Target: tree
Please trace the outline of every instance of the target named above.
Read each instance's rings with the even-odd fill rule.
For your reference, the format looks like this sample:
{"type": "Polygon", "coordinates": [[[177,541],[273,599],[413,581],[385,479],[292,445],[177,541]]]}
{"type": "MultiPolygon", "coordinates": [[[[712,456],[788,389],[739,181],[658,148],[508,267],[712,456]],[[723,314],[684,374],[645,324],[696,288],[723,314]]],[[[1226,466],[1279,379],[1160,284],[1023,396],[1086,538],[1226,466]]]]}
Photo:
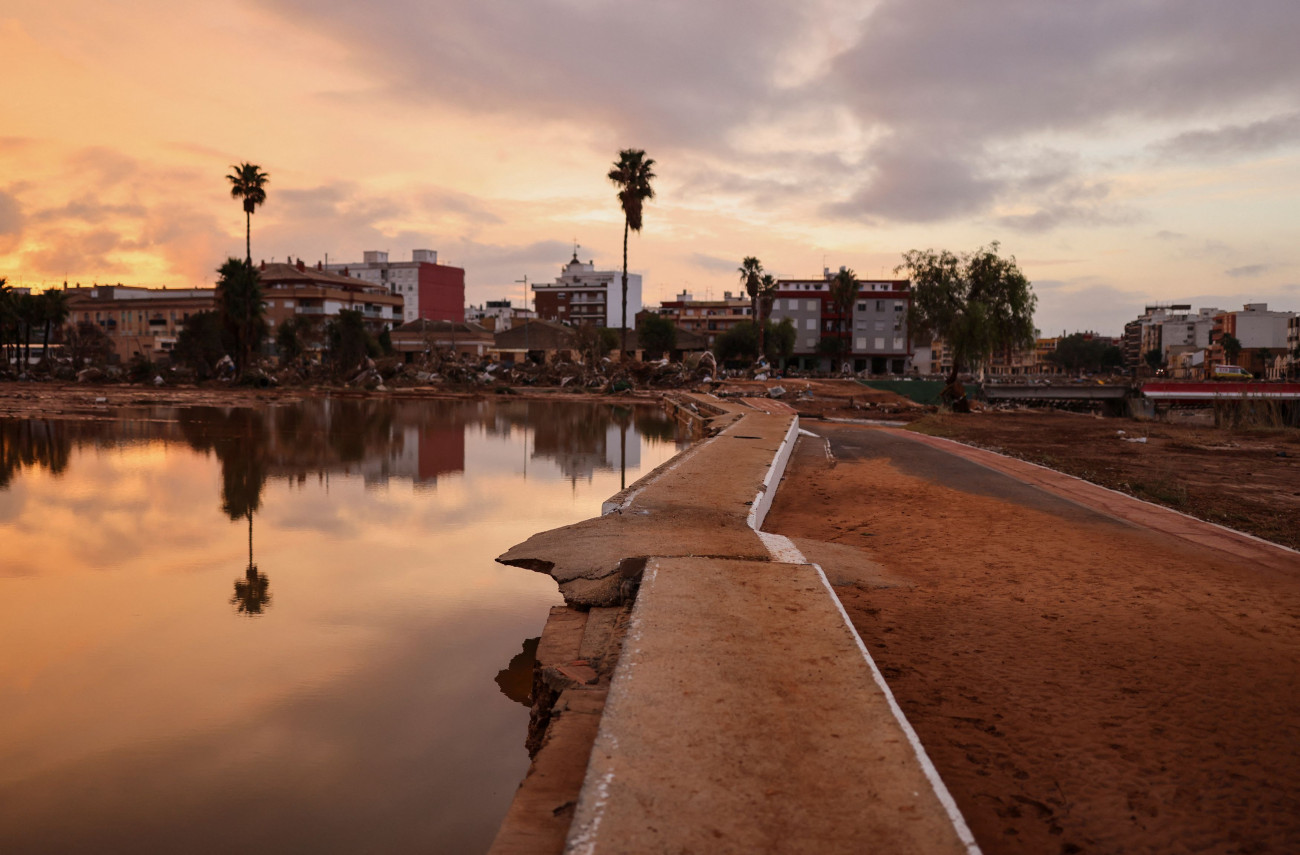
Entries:
{"type": "Polygon", "coordinates": [[[627,345],[627,320],[628,240],[629,230],[639,232],[642,227],[642,217],[644,201],[655,198],[651,182],[656,178],[652,170],[655,160],[646,157],[643,150],[625,149],[620,151],[619,158],[607,176],[618,188],[617,197],[625,217],[625,225],[623,245],[621,339],[621,349],[626,355],[627,345]]]}
{"type": "Polygon", "coordinates": [[[840,316],[840,335],[842,342],[840,352],[843,358],[842,368],[846,367],[851,354],[850,326],[853,307],[860,291],[860,284],[854,272],[850,269],[842,267],[830,282],[830,293],[831,301],[840,316]]]}
{"type": "Polygon", "coordinates": [[[765,354],[771,362],[779,362],[782,367],[793,354],[797,335],[792,319],[787,317],[782,319],[779,324],[774,324],[769,321],[765,322],[766,334],[765,354]]]}
{"type": "Polygon", "coordinates": [[[1225,333],[1222,337],[1221,344],[1225,357],[1230,364],[1236,364],[1237,358],[1241,352],[1242,346],[1239,340],[1233,335],[1229,333],[1225,333]]]}
{"type": "Polygon", "coordinates": [[[240,378],[250,363],[252,352],[259,346],[267,331],[260,276],[249,262],[231,258],[218,271],[220,276],[216,290],[217,312],[230,343],[236,370],[236,377],[240,378]]]}
{"type": "Polygon", "coordinates": [[[590,324],[582,324],[576,328],[575,345],[583,360],[590,365],[599,361],[610,351],[619,346],[618,336],[611,329],[590,324]]]}
{"type": "Polygon", "coordinates": [[[266,199],[265,186],[270,176],[262,172],[260,166],[245,162],[238,165],[232,165],[232,174],[225,176],[231,183],[231,197],[242,199],[243,208],[246,215],[246,262],[251,268],[251,216],[256,207],[264,203],[266,199]]]}
{"type": "Polygon", "coordinates": [[[355,369],[368,354],[371,336],[365,327],[362,312],[358,310],[341,309],[337,318],[330,321],[327,330],[331,358],[336,372],[346,373],[355,369]]]}
{"type": "Polygon", "coordinates": [[[66,294],[63,290],[49,289],[42,294],[40,300],[41,316],[44,323],[43,352],[43,359],[48,367],[50,363],[49,348],[52,328],[62,327],[69,314],[66,294]]]}
{"type": "Polygon", "coordinates": [[[742,321],[734,325],[715,339],[713,350],[720,364],[743,359],[752,361],[756,359],[758,354],[758,341],[756,328],[752,321],[742,321]]]}
{"type": "Polygon", "coordinates": [[[96,322],[82,320],[70,326],[67,337],[67,347],[74,366],[79,368],[87,364],[105,364],[112,349],[112,341],[96,322]]]}
{"type": "Polygon", "coordinates": [[[288,319],[277,328],[276,335],[276,342],[282,364],[291,362],[299,358],[305,350],[303,338],[304,328],[309,323],[305,318],[295,317],[288,319]]]}
{"type": "Polygon", "coordinates": [[[1027,347],[1034,341],[1033,314],[1036,302],[1031,285],[1019,268],[1014,257],[1000,258],[998,242],[959,257],[948,251],[910,250],[894,272],[906,271],[912,284],[913,298],[908,318],[912,333],[942,339],[954,358],[947,385],[955,390],[959,374],[968,367],[982,362],[999,350],[1027,347]]]}
{"type": "Polygon", "coordinates": [[[1102,341],[1082,333],[1076,333],[1063,337],[1058,341],[1055,350],[1047,357],[1050,361],[1068,371],[1099,371],[1107,365],[1108,358],[1113,360],[1115,354],[1109,354],[1110,350],[1119,350],[1102,341]]]}
{"type": "Polygon", "coordinates": [[[222,335],[222,321],[216,311],[205,311],[192,314],[184,320],[172,353],[174,360],[193,369],[199,381],[213,376],[217,364],[226,353],[222,335]]]}
{"type": "Polygon", "coordinates": [[[648,354],[653,354],[656,359],[666,352],[672,351],[676,346],[676,327],[668,318],[652,313],[643,315],[637,329],[639,340],[644,351],[648,354]]]}
{"type": "Polygon", "coordinates": [[[759,301],[763,271],[761,263],[757,257],[750,256],[744,258],[741,265],[738,269],[739,277],[751,301],[751,317],[757,332],[756,350],[761,354],[763,339],[762,321],[759,306],[759,301]]]}
{"type": "Polygon", "coordinates": [[[1164,366],[1165,362],[1162,351],[1157,348],[1153,348],[1145,353],[1143,358],[1146,363],[1153,371],[1157,371],[1164,366]]]}

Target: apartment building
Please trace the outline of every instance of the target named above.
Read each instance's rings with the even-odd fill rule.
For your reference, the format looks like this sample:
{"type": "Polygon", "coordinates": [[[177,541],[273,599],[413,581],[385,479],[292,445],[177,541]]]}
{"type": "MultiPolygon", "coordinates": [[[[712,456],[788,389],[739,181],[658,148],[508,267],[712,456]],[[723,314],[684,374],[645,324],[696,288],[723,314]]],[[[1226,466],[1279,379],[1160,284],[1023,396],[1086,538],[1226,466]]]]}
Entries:
{"type": "Polygon", "coordinates": [[[108,336],[113,348],[112,357],[115,361],[128,361],[138,356],[154,362],[165,361],[173,349],[184,322],[190,315],[215,309],[215,288],[152,288],[118,285],[96,285],[67,288],[68,323],[90,322],[98,325],[108,336]]]}
{"type": "Polygon", "coordinates": [[[267,320],[273,337],[275,329],[291,318],[305,318],[318,327],[344,309],[359,311],[371,332],[377,334],[385,328],[401,324],[404,311],[404,297],[390,292],[388,288],[368,280],[329,272],[321,266],[309,267],[299,260],[295,263],[262,263],[259,269],[267,320]]]}
{"type": "Polygon", "coordinates": [[[408,262],[390,261],[387,251],[364,251],[362,262],[323,265],[324,270],[380,285],[403,300],[403,314],[398,323],[408,322],[419,318],[460,322],[465,321],[465,272],[462,268],[439,264],[437,250],[418,249],[412,251],[412,260],[408,262]]]}
{"type": "Polygon", "coordinates": [[[800,368],[828,370],[838,366],[846,357],[854,372],[869,371],[874,374],[902,374],[908,369],[912,352],[907,327],[907,315],[911,300],[910,282],[906,280],[866,280],[860,282],[860,290],[849,317],[845,318],[831,300],[830,284],[834,274],[827,268],[819,279],[779,279],[772,304],[771,319],[777,322],[789,318],[797,330],[793,361],[800,368]],[[841,340],[841,354],[832,357],[824,354],[823,339],[841,340]]]}
{"type": "Polygon", "coordinates": [[[690,293],[684,290],[672,300],[662,302],[657,314],[670,320],[680,329],[687,330],[704,338],[709,349],[713,348],[718,338],[739,323],[752,320],[752,309],[750,301],[746,295],[725,292],[721,300],[698,300],[690,293]]]}
{"type": "MultiPolygon", "coordinates": [[[[533,284],[534,304],[538,319],[554,321],[576,326],[589,324],[613,328],[622,327],[622,271],[600,271],[595,269],[594,261],[580,262],[575,251],[573,257],[565,266],[553,284],[533,284]]],[[[640,274],[629,274],[627,294],[627,322],[629,329],[634,328],[635,318],[642,308],[642,282],[640,274]]]]}

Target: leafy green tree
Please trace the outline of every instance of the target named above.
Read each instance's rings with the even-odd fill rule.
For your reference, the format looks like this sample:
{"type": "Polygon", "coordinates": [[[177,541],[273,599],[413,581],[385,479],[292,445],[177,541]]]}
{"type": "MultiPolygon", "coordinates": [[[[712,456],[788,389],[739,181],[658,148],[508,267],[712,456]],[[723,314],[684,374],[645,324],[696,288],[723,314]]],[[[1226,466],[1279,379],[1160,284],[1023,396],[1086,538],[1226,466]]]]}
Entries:
{"type": "Polygon", "coordinates": [[[259,272],[248,262],[230,258],[218,271],[220,276],[216,290],[217,311],[231,346],[231,354],[235,364],[237,378],[242,377],[251,360],[252,354],[268,332],[259,272]]]}
{"type": "Polygon", "coordinates": [[[646,313],[641,319],[637,327],[638,337],[645,352],[653,358],[659,358],[663,353],[673,351],[676,346],[676,327],[668,318],[652,313],[646,313]]]}
{"type": "Polygon", "coordinates": [[[1162,351],[1156,347],[1144,353],[1143,359],[1151,370],[1156,371],[1163,367],[1165,363],[1164,357],[1162,351]]]}
{"type": "Polygon", "coordinates": [[[297,360],[305,350],[304,333],[304,328],[308,323],[302,317],[291,317],[278,327],[276,333],[276,342],[282,364],[297,360]]]}
{"type": "Polygon", "coordinates": [[[618,335],[611,329],[590,324],[583,324],[576,328],[575,345],[583,360],[590,364],[600,361],[607,354],[612,350],[620,346],[618,335]]]}
{"type": "Polygon", "coordinates": [[[337,318],[330,321],[327,327],[327,337],[329,344],[330,356],[336,373],[345,373],[353,371],[368,354],[371,337],[369,332],[365,327],[363,314],[360,310],[341,309],[337,318]]]}
{"type": "Polygon", "coordinates": [[[193,369],[199,380],[206,380],[214,375],[216,365],[226,353],[222,332],[222,322],[216,311],[205,311],[192,314],[184,320],[172,353],[174,360],[193,369]]]}
{"type": "Polygon", "coordinates": [[[765,322],[765,353],[770,362],[784,366],[786,361],[793,355],[797,334],[792,320],[788,317],[775,324],[769,321],[765,322]]]}
{"type": "Polygon", "coordinates": [[[840,335],[842,342],[840,353],[843,358],[842,368],[846,367],[851,354],[851,332],[850,328],[853,306],[859,295],[860,284],[853,270],[842,267],[830,282],[830,293],[831,301],[840,316],[840,335]]]}
{"type": "Polygon", "coordinates": [[[1240,341],[1233,335],[1229,333],[1225,333],[1222,337],[1221,344],[1224,354],[1229,363],[1235,365],[1237,358],[1243,349],[1240,341]]]}
{"type": "Polygon", "coordinates": [[[251,216],[257,207],[264,203],[266,199],[265,185],[269,179],[269,175],[261,171],[260,166],[246,162],[231,166],[233,172],[225,177],[231,182],[231,196],[242,200],[243,209],[246,215],[246,262],[251,267],[251,216]]]}
{"type": "Polygon", "coordinates": [[[1081,333],[1075,333],[1058,340],[1056,348],[1048,357],[1050,361],[1068,371],[1099,371],[1107,366],[1108,360],[1114,360],[1114,355],[1108,352],[1119,350],[1100,340],[1081,333]]]}
{"type": "Polygon", "coordinates": [[[387,356],[393,354],[394,349],[389,328],[386,325],[381,331],[376,342],[379,350],[381,354],[387,356]]]}
{"type": "Polygon", "coordinates": [[[627,346],[627,314],[628,240],[629,230],[639,233],[642,227],[644,201],[655,198],[651,182],[656,178],[653,172],[654,160],[646,157],[644,150],[625,149],[620,151],[619,158],[614,164],[607,177],[618,187],[617,197],[625,217],[625,227],[623,245],[621,337],[621,350],[626,354],[627,346]]]}
{"type": "Polygon", "coordinates": [[[15,357],[10,355],[9,351],[11,342],[16,343],[16,334],[15,330],[16,318],[16,301],[17,295],[7,283],[6,278],[0,278],[0,358],[3,358],[6,364],[15,357]]]}
{"type": "Polygon", "coordinates": [[[906,271],[912,284],[913,298],[908,317],[911,333],[942,339],[954,358],[947,384],[953,387],[962,371],[987,359],[995,352],[1031,346],[1034,339],[1033,316],[1036,300],[1029,282],[1019,268],[1014,257],[1000,258],[998,242],[957,257],[949,251],[910,250],[894,272],[906,271]]]}
{"type": "Polygon", "coordinates": [[[758,337],[756,327],[752,321],[742,321],[735,324],[715,339],[713,350],[715,355],[720,363],[742,360],[752,361],[756,359],[758,354],[758,337]]]}

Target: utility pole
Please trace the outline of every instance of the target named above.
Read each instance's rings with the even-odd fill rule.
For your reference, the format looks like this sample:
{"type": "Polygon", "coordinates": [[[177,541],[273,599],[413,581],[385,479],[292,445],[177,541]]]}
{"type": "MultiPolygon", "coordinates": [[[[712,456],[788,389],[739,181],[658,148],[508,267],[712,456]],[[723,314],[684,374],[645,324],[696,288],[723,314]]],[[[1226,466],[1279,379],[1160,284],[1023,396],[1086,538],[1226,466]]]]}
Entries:
{"type": "MultiPolygon", "coordinates": [[[[523,283],[524,287],[523,291],[524,295],[523,306],[522,308],[525,314],[523,322],[525,333],[525,347],[524,362],[526,363],[528,358],[529,344],[529,332],[528,327],[529,319],[526,317],[528,301],[528,278],[525,274],[521,280],[515,280],[516,283],[523,283]]],[[[577,244],[575,240],[575,259],[576,255],[577,244]]]]}

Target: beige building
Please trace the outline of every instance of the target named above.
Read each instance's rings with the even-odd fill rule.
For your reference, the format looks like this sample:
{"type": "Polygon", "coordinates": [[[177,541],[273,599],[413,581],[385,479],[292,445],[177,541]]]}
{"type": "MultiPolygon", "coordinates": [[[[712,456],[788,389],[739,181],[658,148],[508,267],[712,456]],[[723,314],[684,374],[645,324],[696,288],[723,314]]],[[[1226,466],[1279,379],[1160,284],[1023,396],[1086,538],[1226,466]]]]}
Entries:
{"type": "Polygon", "coordinates": [[[215,288],[191,289],[149,288],[118,285],[96,285],[66,289],[69,310],[68,323],[73,324],[84,322],[94,323],[108,335],[113,347],[113,358],[117,361],[129,361],[138,356],[156,362],[168,360],[185,320],[191,315],[215,309],[215,288]]]}

